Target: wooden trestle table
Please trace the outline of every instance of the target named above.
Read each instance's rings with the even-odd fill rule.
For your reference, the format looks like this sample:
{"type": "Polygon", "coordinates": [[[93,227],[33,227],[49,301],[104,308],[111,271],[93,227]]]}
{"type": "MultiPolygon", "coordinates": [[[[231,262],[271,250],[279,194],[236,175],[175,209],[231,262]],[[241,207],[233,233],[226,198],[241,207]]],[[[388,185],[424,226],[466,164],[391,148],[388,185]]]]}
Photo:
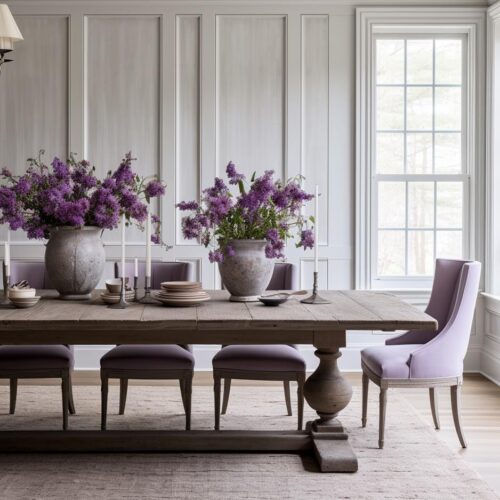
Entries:
{"type": "Polygon", "coordinates": [[[321,295],[332,303],[323,305],[306,305],[293,298],[278,307],[266,307],[259,303],[245,303],[229,302],[226,291],[209,291],[212,300],[197,307],[175,308],[133,303],[125,310],[109,309],[100,302],[98,290],[90,301],[74,302],[59,300],[55,291],[45,291],[42,299],[34,308],[21,310],[0,309],[0,345],[60,344],[83,345],[137,344],[303,344],[315,346],[320,365],[307,379],[304,390],[307,403],[318,413],[318,419],[307,423],[306,431],[196,431],[112,431],[33,431],[0,431],[0,452],[257,452],[315,453],[321,472],[355,472],[358,466],[356,457],[349,443],[347,433],[336,416],[350,403],[352,389],[338,369],[337,361],[346,342],[346,330],[434,330],[438,326],[433,318],[389,293],[368,291],[322,291],[321,295]]]}

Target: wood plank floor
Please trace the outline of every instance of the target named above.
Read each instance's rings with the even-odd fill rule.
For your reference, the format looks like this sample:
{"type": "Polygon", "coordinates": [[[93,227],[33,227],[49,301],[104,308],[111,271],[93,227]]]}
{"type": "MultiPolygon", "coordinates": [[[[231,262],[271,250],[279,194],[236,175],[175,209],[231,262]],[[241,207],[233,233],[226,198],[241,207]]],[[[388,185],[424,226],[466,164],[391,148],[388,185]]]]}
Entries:
{"type": "MultiPolygon", "coordinates": [[[[439,409],[441,424],[441,430],[435,431],[438,437],[453,451],[460,454],[467,463],[500,495],[500,387],[478,374],[465,374],[462,401],[462,417],[465,435],[468,442],[468,448],[464,450],[460,447],[453,424],[450,402],[449,391],[443,389],[439,389],[439,409]]],[[[394,389],[389,391],[387,412],[391,412],[391,392],[396,391],[410,403],[428,426],[433,427],[429,403],[428,391],[424,389],[394,389]]],[[[74,383],[84,385],[96,385],[100,384],[98,372],[94,371],[75,372],[74,383]]],[[[212,385],[212,372],[195,372],[194,383],[200,385],[212,385]]],[[[361,386],[361,373],[350,373],[345,375],[354,386],[361,386]]],[[[235,381],[233,385],[276,385],[276,382],[235,381]]],[[[171,383],[178,383],[167,381],[130,381],[131,385],[149,385],[171,383]]],[[[20,381],[20,383],[45,383],[40,380],[36,381],[20,381]]],[[[377,391],[377,387],[370,383],[370,391],[377,391]]],[[[51,380],[45,382],[51,384],[56,382],[51,380]]]]}

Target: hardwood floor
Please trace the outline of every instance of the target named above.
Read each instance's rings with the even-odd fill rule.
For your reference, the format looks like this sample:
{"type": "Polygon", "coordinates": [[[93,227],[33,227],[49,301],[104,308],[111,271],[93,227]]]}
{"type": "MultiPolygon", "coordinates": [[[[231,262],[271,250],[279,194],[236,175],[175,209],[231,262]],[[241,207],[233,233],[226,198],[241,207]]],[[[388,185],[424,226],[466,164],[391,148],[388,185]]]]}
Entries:
{"type": "MultiPolygon", "coordinates": [[[[439,411],[441,427],[440,431],[435,431],[440,439],[451,449],[460,454],[481,477],[500,495],[500,387],[478,374],[465,374],[462,401],[462,422],[468,446],[465,450],[460,447],[454,428],[452,417],[449,391],[442,389],[438,390],[439,400],[439,411]]],[[[391,412],[391,392],[396,391],[410,403],[429,426],[433,427],[428,390],[424,389],[394,389],[389,391],[388,398],[388,412],[391,412]]],[[[75,384],[88,385],[100,385],[99,375],[97,371],[80,371],[75,373],[73,379],[75,384]]],[[[194,385],[212,385],[213,381],[211,372],[195,372],[194,385]]],[[[353,385],[361,387],[361,373],[349,373],[345,375],[353,385]]],[[[171,381],[130,381],[130,385],[149,385],[169,383],[171,381]]],[[[234,385],[257,385],[256,381],[244,381],[234,380],[234,385]]],[[[261,382],[260,384],[275,385],[277,382],[261,382]]],[[[18,381],[21,383],[33,383],[33,381],[18,381]]],[[[45,381],[52,385],[55,381],[45,381]]],[[[38,379],[35,383],[44,383],[38,379]]],[[[375,387],[371,386],[370,390],[374,391],[375,387]]],[[[109,383],[119,383],[113,380],[109,383]]]]}

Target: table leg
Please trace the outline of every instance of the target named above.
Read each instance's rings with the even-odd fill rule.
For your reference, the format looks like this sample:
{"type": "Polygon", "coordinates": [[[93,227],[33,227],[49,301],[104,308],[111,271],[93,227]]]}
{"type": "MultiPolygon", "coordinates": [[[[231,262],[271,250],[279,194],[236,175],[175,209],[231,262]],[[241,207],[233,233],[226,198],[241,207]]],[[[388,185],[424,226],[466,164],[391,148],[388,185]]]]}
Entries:
{"type": "Polygon", "coordinates": [[[352,389],[348,381],[344,379],[338,367],[337,361],[341,354],[338,347],[319,348],[314,352],[321,362],[315,372],[306,380],[304,388],[304,395],[307,402],[317,413],[319,418],[307,424],[307,429],[311,434],[315,452],[321,471],[326,472],[355,472],[358,468],[357,459],[349,443],[347,434],[336,416],[349,404],[352,396],[352,389]]]}

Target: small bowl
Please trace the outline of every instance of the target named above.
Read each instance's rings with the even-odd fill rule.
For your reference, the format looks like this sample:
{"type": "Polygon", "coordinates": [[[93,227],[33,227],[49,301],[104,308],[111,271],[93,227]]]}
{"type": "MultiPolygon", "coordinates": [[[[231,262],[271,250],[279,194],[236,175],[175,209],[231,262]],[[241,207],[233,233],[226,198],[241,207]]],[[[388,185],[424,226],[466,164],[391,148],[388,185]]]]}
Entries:
{"type": "Polygon", "coordinates": [[[36,297],[25,298],[11,299],[12,304],[17,308],[29,308],[35,306],[39,301],[41,297],[39,296],[34,296],[36,297]]]}
{"type": "Polygon", "coordinates": [[[31,298],[35,297],[36,293],[36,289],[34,288],[22,288],[18,289],[14,288],[10,288],[8,291],[8,296],[10,299],[31,298]]]}
{"type": "MultiPolygon", "coordinates": [[[[105,284],[107,289],[110,293],[120,293],[121,290],[122,280],[121,278],[116,278],[114,279],[110,279],[106,280],[105,284]]],[[[128,276],[125,279],[125,283],[127,284],[129,280],[128,276]]]]}
{"type": "Polygon", "coordinates": [[[289,296],[287,295],[277,295],[272,297],[268,297],[262,296],[257,299],[266,306],[269,306],[274,307],[279,305],[282,304],[288,300],[289,296]]]}

